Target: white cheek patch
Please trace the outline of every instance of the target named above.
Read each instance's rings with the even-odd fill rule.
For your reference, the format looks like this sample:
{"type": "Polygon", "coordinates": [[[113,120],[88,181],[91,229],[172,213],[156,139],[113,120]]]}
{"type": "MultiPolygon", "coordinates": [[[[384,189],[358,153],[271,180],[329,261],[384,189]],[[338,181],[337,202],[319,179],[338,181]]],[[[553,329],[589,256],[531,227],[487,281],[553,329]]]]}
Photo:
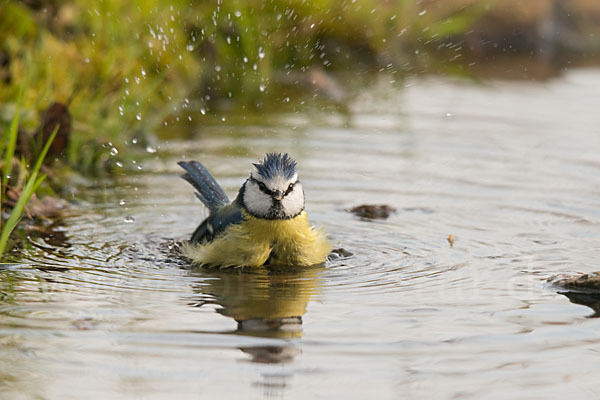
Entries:
{"type": "Polygon", "coordinates": [[[246,207],[252,214],[257,215],[267,215],[271,207],[272,203],[271,197],[260,190],[256,182],[251,181],[247,181],[246,186],[244,192],[243,202],[246,207]]]}
{"type": "Polygon", "coordinates": [[[293,190],[282,199],[282,204],[286,215],[293,216],[299,214],[304,208],[304,196],[303,189],[301,183],[295,183],[293,190]]]}

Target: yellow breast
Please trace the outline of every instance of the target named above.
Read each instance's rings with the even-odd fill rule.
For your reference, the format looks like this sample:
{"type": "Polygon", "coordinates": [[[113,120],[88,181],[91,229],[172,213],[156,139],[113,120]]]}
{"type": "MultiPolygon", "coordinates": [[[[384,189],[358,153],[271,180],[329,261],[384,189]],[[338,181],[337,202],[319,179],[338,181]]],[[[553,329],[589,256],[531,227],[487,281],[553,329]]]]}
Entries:
{"type": "Polygon", "coordinates": [[[324,262],[331,248],[323,232],[315,229],[310,224],[304,211],[295,218],[286,220],[268,220],[256,218],[244,212],[245,220],[240,224],[232,225],[221,235],[211,242],[204,244],[188,244],[183,246],[182,251],[183,255],[198,265],[227,267],[250,266],[261,266],[268,262],[269,265],[292,265],[305,266],[319,264],[324,262]]]}

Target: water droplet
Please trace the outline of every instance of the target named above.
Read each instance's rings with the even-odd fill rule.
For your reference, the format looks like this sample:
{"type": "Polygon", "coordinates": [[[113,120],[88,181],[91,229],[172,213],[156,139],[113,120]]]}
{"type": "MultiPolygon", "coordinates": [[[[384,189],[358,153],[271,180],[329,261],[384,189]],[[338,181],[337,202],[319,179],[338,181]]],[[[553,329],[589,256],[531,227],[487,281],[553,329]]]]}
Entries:
{"type": "Polygon", "coordinates": [[[253,64],[253,70],[255,70],[255,72],[258,68],[258,66],[255,62],[255,64],[253,64]]]}
{"type": "Polygon", "coordinates": [[[123,105],[119,105],[118,108],[120,115],[123,116],[124,114],[124,109],[123,105]]]}
{"type": "Polygon", "coordinates": [[[86,57],[84,60],[85,63],[90,63],[90,59],[86,57]]]}
{"type": "Polygon", "coordinates": [[[258,55],[260,59],[263,59],[265,57],[265,53],[263,48],[261,47],[259,47],[258,51],[258,55]]]}
{"type": "Polygon", "coordinates": [[[234,13],[235,16],[239,18],[240,16],[241,18],[242,13],[240,12],[242,11],[236,10],[234,13]]]}
{"type": "Polygon", "coordinates": [[[135,220],[133,216],[127,216],[124,218],[124,222],[127,223],[133,223],[135,220]]]}
{"type": "Polygon", "coordinates": [[[122,198],[119,202],[119,206],[120,205],[122,206],[126,204],[126,201],[123,199],[122,198]]]}
{"type": "Polygon", "coordinates": [[[260,84],[259,89],[262,93],[263,92],[265,91],[265,86],[264,84],[260,84]]]}
{"type": "Polygon", "coordinates": [[[423,10],[417,14],[420,16],[421,16],[425,15],[427,12],[427,10],[423,10]]]}
{"type": "Polygon", "coordinates": [[[147,152],[150,153],[156,153],[157,149],[151,146],[147,146],[146,149],[147,152]]]}
{"type": "Polygon", "coordinates": [[[116,156],[119,152],[117,148],[113,147],[110,150],[110,155],[112,156],[116,156]]]}
{"type": "Polygon", "coordinates": [[[284,100],[284,102],[290,102],[290,98],[289,97],[285,97],[284,100]]]}
{"type": "Polygon", "coordinates": [[[118,160],[115,164],[119,167],[121,168],[123,167],[123,163],[119,161],[118,160]]]}
{"type": "Polygon", "coordinates": [[[194,50],[194,46],[190,44],[186,46],[186,50],[191,52],[192,51],[194,50]]]}
{"type": "Polygon", "coordinates": [[[249,61],[247,57],[245,55],[243,58],[243,62],[246,63],[249,61]]]}
{"type": "Polygon", "coordinates": [[[141,120],[141,113],[137,113],[136,115],[136,119],[139,120],[141,120]]]}
{"type": "Polygon", "coordinates": [[[204,108],[200,108],[200,111],[202,115],[206,115],[206,110],[204,108]]]}
{"type": "Polygon", "coordinates": [[[229,36],[227,36],[226,40],[228,44],[231,44],[231,37],[229,36]]]}
{"type": "Polygon", "coordinates": [[[218,65],[216,66],[215,67],[215,71],[220,72],[221,71],[221,67],[218,65]]]}
{"type": "Polygon", "coordinates": [[[137,144],[138,143],[138,139],[136,138],[134,138],[130,141],[134,144],[137,144]]]}

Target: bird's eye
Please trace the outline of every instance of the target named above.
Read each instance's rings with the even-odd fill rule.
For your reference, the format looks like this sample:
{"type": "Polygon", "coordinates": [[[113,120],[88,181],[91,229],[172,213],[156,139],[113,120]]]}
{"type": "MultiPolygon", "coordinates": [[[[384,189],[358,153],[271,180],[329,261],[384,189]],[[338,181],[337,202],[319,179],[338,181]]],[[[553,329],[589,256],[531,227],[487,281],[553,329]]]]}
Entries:
{"type": "Polygon", "coordinates": [[[288,194],[292,192],[294,187],[294,183],[291,183],[288,187],[285,194],[287,195],[288,194]]]}
{"type": "Polygon", "coordinates": [[[264,193],[271,195],[272,193],[267,187],[265,184],[259,181],[256,181],[261,191],[264,193]]]}

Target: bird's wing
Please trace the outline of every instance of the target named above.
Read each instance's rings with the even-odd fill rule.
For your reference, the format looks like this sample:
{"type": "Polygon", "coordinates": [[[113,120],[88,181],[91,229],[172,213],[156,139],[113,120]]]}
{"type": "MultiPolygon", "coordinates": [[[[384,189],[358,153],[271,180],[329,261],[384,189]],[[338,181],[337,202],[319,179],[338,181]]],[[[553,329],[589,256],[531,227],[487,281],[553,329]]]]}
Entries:
{"type": "Polygon", "coordinates": [[[223,190],[214,178],[202,164],[196,161],[181,161],[177,163],[188,173],[182,175],[182,178],[191,184],[197,190],[196,195],[208,208],[211,214],[220,208],[229,203],[229,199],[223,190]]]}
{"type": "Polygon", "coordinates": [[[236,201],[227,205],[210,214],[198,227],[194,232],[191,239],[191,242],[196,243],[206,243],[211,241],[225,230],[229,225],[241,223],[244,219],[241,208],[236,201]]]}

